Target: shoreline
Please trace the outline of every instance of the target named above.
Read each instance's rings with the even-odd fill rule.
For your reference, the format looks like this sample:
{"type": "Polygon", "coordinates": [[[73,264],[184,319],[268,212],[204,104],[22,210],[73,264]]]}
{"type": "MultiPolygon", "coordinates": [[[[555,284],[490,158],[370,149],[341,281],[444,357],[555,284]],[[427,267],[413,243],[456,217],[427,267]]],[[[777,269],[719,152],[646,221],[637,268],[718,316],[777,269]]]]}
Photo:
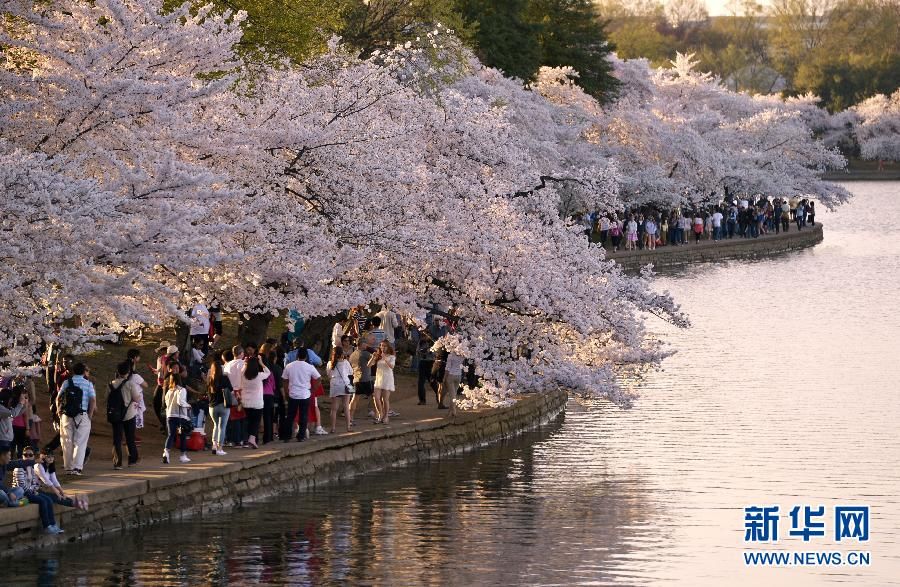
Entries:
{"type": "Polygon", "coordinates": [[[742,238],[724,239],[719,241],[705,240],[697,244],[690,242],[683,246],[665,246],[652,250],[619,251],[615,252],[607,250],[606,258],[612,260],[627,269],[638,269],[651,263],[655,268],[676,267],[691,264],[772,255],[807,248],[822,242],[824,235],[822,223],[818,221],[815,226],[808,227],[801,231],[793,230],[787,233],[762,235],[758,238],[742,238]]]}
{"type": "Polygon", "coordinates": [[[32,548],[85,540],[97,536],[191,516],[226,512],[247,503],[386,468],[409,464],[467,451],[519,435],[549,422],[565,412],[568,395],[564,390],[524,396],[514,406],[460,413],[452,420],[441,416],[395,421],[388,427],[377,427],[345,434],[312,438],[303,443],[269,443],[256,450],[234,449],[225,457],[214,457],[207,451],[191,453],[192,463],[143,466],[139,470],[101,471],[65,484],[70,495],[87,495],[91,504],[88,512],[55,506],[57,520],[67,533],[60,535],[43,534],[36,505],[0,510],[0,544],[3,557],[32,548]]]}

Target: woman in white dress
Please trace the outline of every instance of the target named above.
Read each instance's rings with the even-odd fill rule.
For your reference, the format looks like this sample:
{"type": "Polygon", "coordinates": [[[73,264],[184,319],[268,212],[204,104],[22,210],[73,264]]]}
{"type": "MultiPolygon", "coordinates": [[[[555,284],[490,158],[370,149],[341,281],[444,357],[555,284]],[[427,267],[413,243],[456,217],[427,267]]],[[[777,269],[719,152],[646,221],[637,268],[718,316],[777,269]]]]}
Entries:
{"type": "Polygon", "coordinates": [[[332,350],[331,358],[327,365],[330,380],[331,416],[331,433],[335,433],[338,413],[342,406],[345,412],[346,420],[346,428],[349,433],[351,429],[351,412],[349,405],[353,389],[351,384],[352,368],[344,353],[342,347],[337,347],[332,350]]]}
{"type": "Polygon", "coordinates": [[[376,374],[374,384],[374,392],[373,399],[375,404],[376,416],[375,424],[388,424],[389,420],[390,402],[389,404],[390,393],[395,390],[394,375],[393,371],[396,363],[396,355],[393,347],[387,340],[383,340],[368,362],[369,367],[376,366],[376,374]]]}

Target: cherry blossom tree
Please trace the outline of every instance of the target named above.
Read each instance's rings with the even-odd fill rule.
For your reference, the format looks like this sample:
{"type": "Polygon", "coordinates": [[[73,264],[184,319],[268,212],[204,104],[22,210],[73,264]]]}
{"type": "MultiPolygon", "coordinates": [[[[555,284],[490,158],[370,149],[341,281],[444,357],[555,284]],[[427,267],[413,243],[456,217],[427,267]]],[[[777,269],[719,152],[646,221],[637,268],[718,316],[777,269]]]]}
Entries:
{"type": "Polygon", "coordinates": [[[828,148],[815,139],[797,104],[774,96],[752,96],[727,90],[718,80],[707,74],[697,73],[691,55],[679,55],[672,68],[658,72],[659,106],[668,116],[682,116],[708,143],[710,149],[722,154],[722,164],[717,180],[724,194],[763,195],[773,197],[801,196],[814,198],[827,206],[837,205],[849,199],[849,193],[842,186],[820,179],[826,170],[843,168],[847,163],[837,150],[828,148]]]}
{"type": "Polygon", "coordinates": [[[200,144],[212,140],[211,129],[198,127],[191,115],[196,106],[229,87],[228,71],[237,66],[229,49],[239,38],[239,18],[211,14],[207,8],[192,13],[186,5],[164,14],[159,2],[143,0],[68,1],[55,4],[36,4],[23,0],[0,0],[0,42],[4,57],[0,70],[0,135],[7,158],[24,161],[16,170],[5,169],[8,193],[19,194],[4,201],[4,232],[1,236],[14,286],[3,321],[5,357],[0,366],[16,366],[37,351],[40,340],[68,345],[109,336],[145,323],[158,323],[177,312],[177,295],[162,284],[157,274],[169,266],[215,263],[221,255],[213,229],[202,233],[196,221],[206,216],[208,205],[220,198],[221,181],[200,161],[190,158],[200,144]]]}
{"type": "Polygon", "coordinates": [[[422,322],[428,308],[441,307],[456,326],[439,344],[474,361],[484,385],[466,395],[469,405],[508,403],[512,395],[559,385],[628,402],[617,382],[622,372],[657,364],[667,352],[645,335],[644,320],[650,315],[682,325],[687,321],[670,297],[652,292],[647,277],[628,277],[567,218],[572,212],[653,203],[704,201],[730,193],[810,194],[829,204],[845,194],[818,181],[816,172],[841,160],[812,139],[802,109],[783,101],[733,94],[681,58],[671,70],[653,71],[644,62],[616,62],[626,87],[618,104],[604,109],[571,82],[577,73],[567,68],[544,68],[530,89],[487,68],[452,43],[439,28],[404,46],[360,60],[333,39],[325,53],[302,64],[241,62],[233,55],[242,16],[183,6],[164,11],[160,0],[63,0],[45,12],[22,0],[0,0],[5,18],[0,40],[7,58],[0,70],[0,154],[12,167],[0,176],[23,208],[9,208],[0,245],[15,271],[1,286],[11,294],[0,326],[8,366],[27,359],[39,340],[68,343],[101,337],[144,323],[159,323],[200,300],[248,315],[272,316],[292,307],[309,316],[324,316],[360,303],[381,302],[422,322]],[[49,251],[53,260],[36,264],[49,251]]]}
{"type": "Polygon", "coordinates": [[[866,159],[874,159],[900,161],[900,89],[889,96],[881,94],[871,97],[851,109],[858,119],[853,126],[853,134],[860,148],[861,156],[866,159]]]}
{"type": "MultiPolygon", "coordinates": [[[[229,148],[213,152],[209,163],[246,189],[246,197],[226,201],[212,216],[232,217],[235,230],[224,237],[235,257],[211,269],[181,271],[177,277],[186,288],[233,309],[273,315],[290,306],[310,316],[326,315],[361,302],[390,302],[394,309],[422,320],[430,307],[454,308],[459,327],[441,343],[475,360],[485,385],[469,395],[472,403],[504,403],[511,394],[563,384],[621,399],[615,377],[619,369],[658,361],[664,355],[644,338],[640,314],[646,310],[679,324],[685,321],[669,298],[652,293],[644,280],[626,277],[561,216],[560,183],[602,186],[608,204],[615,181],[607,176],[568,178],[564,158],[548,155],[549,147],[536,148],[528,141],[539,133],[521,133],[510,107],[494,99],[452,86],[426,96],[398,80],[398,70],[389,65],[408,59],[406,49],[367,60],[354,59],[334,43],[327,54],[299,69],[268,69],[257,73],[249,87],[223,97],[208,111],[225,131],[221,144],[229,148]]],[[[594,161],[606,164],[594,151],[594,161]]]]}
{"type": "Polygon", "coordinates": [[[674,206],[718,201],[725,197],[743,194],[772,196],[799,195],[814,197],[829,206],[845,201],[849,194],[839,186],[820,180],[824,170],[844,167],[845,162],[838,152],[815,139],[812,132],[813,118],[828,115],[815,105],[812,98],[783,100],[772,96],[755,97],[730,91],[710,75],[697,72],[690,56],[680,55],[669,69],[652,69],[645,60],[615,60],[616,74],[623,82],[619,100],[601,111],[570,84],[538,85],[538,89],[550,99],[580,111],[583,117],[593,117],[591,139],[604,155],[615,161],[620,176],[620,197],[627,206],[650,204],[674,206]]]}
{"type": "Polygon", "coordinates": [[[552,182],[555,191],[560,196],[559,211],[564,217],[617,205],[619,180],[616,163],[594,147],[590,140],[599,103],[572,82],[577,73],[568,68],[541,68],[532,88],[524,88],[515,80],[504,77],[499,71],[482,65],[473,57],[469,56],[465,73],[448,90],[476,99],[498,110],[511,130],[509,140],[517,145],[527,166],[547,182],[552,182]],[[550,99],[551,92],[565,93],[567,99],[550,99]]]}

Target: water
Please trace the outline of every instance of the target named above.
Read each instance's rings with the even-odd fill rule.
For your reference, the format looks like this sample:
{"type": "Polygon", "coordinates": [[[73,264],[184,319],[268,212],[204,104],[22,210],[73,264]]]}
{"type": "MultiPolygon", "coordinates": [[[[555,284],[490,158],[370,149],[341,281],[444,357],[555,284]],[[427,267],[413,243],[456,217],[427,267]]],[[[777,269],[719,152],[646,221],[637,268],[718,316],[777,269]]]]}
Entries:
{"type": "MultiPolygon", "coordinates": [[[[394,470],[255,505],[233,514],[145,529],[5,560],[4,584],[118,585],[233,584],[278,585],[394,584],[398,585],[545,584],[815,585],[841,583],[872,585],[900,585],[900,445],[896,426],[900,407],[900,313],[895,296],[900,268],[900,185],[885,183],[852,183],[855,201],[835,213],[818,213],[826,224],[825,241],[815,248],[771,259],[696,266],[660,277],[658,287],[671,290],[691,316],[694,328],[680,332],[654,322],[650,327],[680,351],[642,384],[642,398],[626,412],[602,402],[586,405],[571,403],[565,417],[537,432],[504,445],[433,464],[394,470]],[[745,568],[743,508],[748,505],[833,505],[841,503],[871,505],[870,542],[836,546],[831,535],[809,541],[782,540],[782,550],[870,550],[871,567],[745,568]]],[[[783,517],[779,533],[786,534],[790,523],[783,517]]]]}

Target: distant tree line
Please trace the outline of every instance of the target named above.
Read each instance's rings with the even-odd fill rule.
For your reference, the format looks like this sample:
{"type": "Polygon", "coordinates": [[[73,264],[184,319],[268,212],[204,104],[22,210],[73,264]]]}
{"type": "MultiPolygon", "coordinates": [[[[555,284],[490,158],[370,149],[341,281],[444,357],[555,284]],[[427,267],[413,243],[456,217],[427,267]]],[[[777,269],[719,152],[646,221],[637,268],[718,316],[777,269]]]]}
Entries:
{"type": "Polygon", "coordinates": [[[219,8],[242,9],[248,13],[242,50],[272,59],[286,57],[298,62],[324,51],[329,37],[337,34],[363,57],[415,38],[424,26],[440,22],[451,29],[487,64],[526,82],[533,81],[540,66],[572,66],[579,74],[578,85],[601,102],[609,102],[616,94],[617,82],[606,57],[614,50],[624,59],[646,57],[655,66],[668,65],[678,52],[695,54],[701,69],[716,74],[733,90],[791,95],[816,94],[831,112],[843,110],[879,93],[890,95],[900,84],[900,0],[774,0],[765,7],[754,0],[734,0],[730,15],[710,17],[702,0],[273,0],[212,0],[219,8]]]}
{"type": "Polygon", "coordinates": [[[701,0],[670,0],[665,3],[655,0],[599,0],[596,10],[606,19],[610,38],[621,58],[645,57],[657,66],[667,64],[678,52],[695,54],[701,69],[718,75],[732,89],[757,93],[779,92],[788,95],[816,94],[831,112],[843,110],[877,94],[889,95],[900,86],[900,0],[774,0],[766,7],[753,0],[736,0],[729,16],[709,17],[701,0]]]}
{"type": "Polygon", "coordinates": [[[617,82],[607,57],[612,51],[605,29],[605,23],[591,0],[234,0],[212,0],[219,8],[246,11],[245,35],[241,42],[243,50],[268,59],[289,58],[297,62],[323,52],[330,35],[340,35],[346,45],[354,48],[364,57],[420,36],[423,26],[440,23],[448,27],[472,49],[482,62],[524,82],[533,82],[540,66],[571,66],[579,72],[578,83],[587,93],[605,103],[615,96],[617,82]]]}

